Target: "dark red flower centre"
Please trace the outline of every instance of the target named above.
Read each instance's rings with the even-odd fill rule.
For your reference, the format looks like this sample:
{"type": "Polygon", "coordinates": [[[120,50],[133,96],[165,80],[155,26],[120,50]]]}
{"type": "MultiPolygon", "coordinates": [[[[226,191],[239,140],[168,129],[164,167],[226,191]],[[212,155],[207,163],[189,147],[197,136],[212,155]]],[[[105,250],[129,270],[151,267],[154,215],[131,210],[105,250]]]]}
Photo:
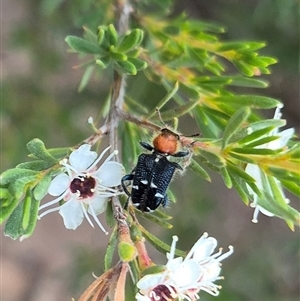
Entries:
{"type": "MultiPolygon", "coordinates": [[[[156,296],[151,299],[151,300],[155,301],[159,300],[160,301],[172,301],[176,299],[176,296],[172,296],[172,293],[168,287],[164,285],[158,285],[152,290],[155,294],[156,296]],[[161,299],[156,299],[159,297],[161,299]]],[[[175,293],[175,288],[172,287],[172,288],[174,291],[175,293]]]]}
{"type": "Polygon", "coordinates": [[[94,189],[96,185],[96,182],[94,178],[89,176],[80,176],[82,177],[74,178],[72,181],[70,185],[70,189],[72,193],[78,193],[80,198],[85,198],[92,197],[94,193],[94,189]]]}

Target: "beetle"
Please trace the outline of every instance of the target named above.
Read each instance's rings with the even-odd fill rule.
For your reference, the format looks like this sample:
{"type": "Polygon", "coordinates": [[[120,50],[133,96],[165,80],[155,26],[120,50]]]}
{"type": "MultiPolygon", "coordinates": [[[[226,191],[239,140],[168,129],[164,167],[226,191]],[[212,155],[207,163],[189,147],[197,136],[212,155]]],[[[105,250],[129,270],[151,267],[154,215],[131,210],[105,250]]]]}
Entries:
{"type": "Polygon", "coordinates": [[[126,175],[122,178],[121,182],[124,192],[129,196],[125,206],[126,208],[130,197],[135,207],[143,212],[151,212],[158,208],[160,205],[164,207],[168,204],[168,198],[166,192],[176,170],[183,170],[181,166],[178,163],[169,161],[167,156],[180,157],[184,157],[190,154],[188,151],[177,151],[180,139],[179,135],[166,128],[163,128],[158,136],[153,139],[153,146],[152,146],[146,142],[140,142],[140,145],[147,150],[153,152],[149,154],[143,152],[138,158],[137,164],[131,174],[126,175]],[[131,193],[126,189],[125,181],[133,181],[131,193]]]}

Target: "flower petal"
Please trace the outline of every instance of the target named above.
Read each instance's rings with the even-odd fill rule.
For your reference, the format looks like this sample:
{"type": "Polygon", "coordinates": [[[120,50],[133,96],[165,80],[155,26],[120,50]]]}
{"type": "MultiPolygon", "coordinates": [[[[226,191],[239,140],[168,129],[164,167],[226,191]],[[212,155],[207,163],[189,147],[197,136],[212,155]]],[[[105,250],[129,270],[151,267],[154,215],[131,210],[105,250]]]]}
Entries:
{"type": "Polygon", "coordinates": [[[268,143],[266,146],[269,150],[270,149],[274,150],[279,149],[285,146],[286,146],[287,142],[291,139],[294,134],[295,131],[294,128],[290,128],[283,131],[278,134],[280,137],[277,139],[268,143]]]}
{"type": "Polygon", "coordinates": [[[186,260],[188,261],[183,261],[179,268],[176,269],[172,274],[172,280],[174,280],[177,285],[182,288],[185,287],[192,287],[193,285],[197,286],[197,282],[201,276],[204,271],[200,266],[195,260],[186,260]]]}
{"type": "Polygon", "coordinates": [[[213,252],[217,245],[217,241],[215,238],[211,237],[207,237],[203,238],[203,235],[195,244],[191,250],[189,254],[191,253],[192,254],[193,252],[192,258],[199,262],[200,261],[210,256],[213,252]]]}
{"type": "Polygon", "coordinates": [[[104,197],[100,197],[98,196],[94,198],[93,199],[89,204],[88,213],[92,214],[90,207],[92,207],[94,212],[96,215],[100,214],[105,211],[107,206],[108,200],[108,198],[104,197]]]}
{"type": "Polygon", "coordinates": [[[71,229],[75,230],[82,222],[84,218],[84,214],[82,210],[80,202],[74,200],[70,200],[63,204],[59,210],[59,214],[63,217],[65,226],[67,229],[71,229]]]}
{"type": "Polygon", "coordinates": [[[81,146],[76,150],[75,150],[70,154],[69,159],[70,165],[76,169],[78,171],[84,171],[96,160],[97,156],[98,156],[96,152],[92,151],[90,151],[91,147],[91,145],[87,144],[85,144],[81,146]]]}
{"type": "Polygon", "coordinates": [[[137,282],[137,287],[141,290],[143,291],[150,290],[158,285],[163,283],[165,272],[163,272],[159,273],[146,275],[137,282]]]}
{"type": "Polygon", "coordinates": [[[125,170],[122,164],[121,164],[117,162],[110,161],[105,163],[99,168],[95,174],[101,181],[101,183],[100,184],[104,186],[111,187],[120,185],[122,177],[125,175],[125,170]]]}
{"type": "Polygon", "coordinates": [[[67,190],[70,183],[70,178],[64,173],[58,175],[52,180],[48,189],[48,193],[53,196],[58,196],[62,194],[67,190]]]}

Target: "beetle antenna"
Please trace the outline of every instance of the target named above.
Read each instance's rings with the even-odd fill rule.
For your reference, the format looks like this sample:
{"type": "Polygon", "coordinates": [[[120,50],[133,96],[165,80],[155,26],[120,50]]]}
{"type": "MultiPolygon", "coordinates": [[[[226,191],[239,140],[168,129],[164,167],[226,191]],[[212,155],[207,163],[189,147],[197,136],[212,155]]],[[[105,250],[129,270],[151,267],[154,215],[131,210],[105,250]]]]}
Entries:
{"type": "Polygon", "coordinates": [[[158,116],[161,123],[162,123],[165,128],[167,128],[167,127],[163,120],[161,116],[160,111],[158,107],[156,107],[156,112],[158,116]]]}

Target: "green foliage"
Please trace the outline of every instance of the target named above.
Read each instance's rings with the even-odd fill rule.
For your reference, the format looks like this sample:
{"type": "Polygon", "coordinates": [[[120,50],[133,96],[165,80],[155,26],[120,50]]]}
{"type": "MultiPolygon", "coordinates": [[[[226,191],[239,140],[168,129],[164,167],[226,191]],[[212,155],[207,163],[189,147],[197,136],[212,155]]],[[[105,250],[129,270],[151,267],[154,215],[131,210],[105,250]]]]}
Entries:
{"type": "MultiPolygon", "coordinates": [[[[64,38],[72,53],[77,53],[83,68],[79,91],[85,90],[100,73],[109,85],[105,103],[101,102],[100,115],[108,119],[104,124],[111,131],[103,133],[94,125],[94,132],[84,141],[94,145],[105,134],[112,135],[116,119],[121,144],[123,163],[127,170],[133,170],[140,152],[138,141],[166,126],[164,122],[171,121],[181,126],[187,119],[195,121],[202,137],[186,137],[180,134],[180,147],[190,152],[189,158],[176,159],[184,169],[189,168],[202,179],[213,183],[211,173],[219,173],[228,189],[234,188],[246,205],[253,204],[284,220],[292,230],[299,222],[299,214],[286,199],[283,187],[299,197],[299,145],[291,135],[280,133],[279,129],[285,125],[285,120],[276,119],[263,120],[257,111],[282,107],[280,100],[247,92],[249,88],[259,89],[269,87],[265,79],[257,79],[261,75],[270,73],[270,67],[278,60],[261,54],[266,42],[254,41],[226,41],[222,39],[223,27],[189,18],[185,13],[177,16],[170,15],[171,1],[145,1],[133,5],[134,28],[124,30],[120,33],[113,24],[112,5],[101,3],[102,17],[84,27],[83,37],[72,35],[64,38]],[[138,93],[132,93],[128,88],[125,92],[125,78],[130,85],[138,87],[138,93]],[[121,100],[118,104],[114,93],[118,88],[117,83],[122,86],[121,100]],[[150,87],[148,93],[138,84],[141,79],[150,87]],[[248,171],[252,165],[256,167],[256,173],[248,171]],[[160,11],[154,15],[150,12],[158,7],[160,11]]],[[[41,140],[33,139],[27,145],[32,161],[21,163],[14,168],[3,172],[1,176],[1,208],[0,222],[7,220],[4,233],[14,239],[29,237],[34,231],[40,201],[45,197],[52,179],[61,171],[59,160],[68,156],[69,148],[47,149],[41,140]]],[[[138,222],[137,217],[142,217],[166,229],[173,228],[169,222],[170,216],[160,211],[140,214],[129,209],[126,221],[129,225],[131,239],[136,244],[144,238],[159,251],[165,253],[170,251],[169,245],[159,239],[138,222]]],[[[135,258],[137,249],[131,242],[122,240],[112,205],[106,212],[107,224],[114,229],[103,261],[107,272],[111,268],[116,247],[121,261],[132,263],[132,273],[138,278],[140,271],[135,258]]],[[[142,275],[158,271],[162,267],[158,266],[142,271],[142,275]]],[[[60,4],[57,0],[48,10],[52,10],[60,4]]],[[[185,256],[185,252],[177,250],[177,256],[185,256]]]]}

